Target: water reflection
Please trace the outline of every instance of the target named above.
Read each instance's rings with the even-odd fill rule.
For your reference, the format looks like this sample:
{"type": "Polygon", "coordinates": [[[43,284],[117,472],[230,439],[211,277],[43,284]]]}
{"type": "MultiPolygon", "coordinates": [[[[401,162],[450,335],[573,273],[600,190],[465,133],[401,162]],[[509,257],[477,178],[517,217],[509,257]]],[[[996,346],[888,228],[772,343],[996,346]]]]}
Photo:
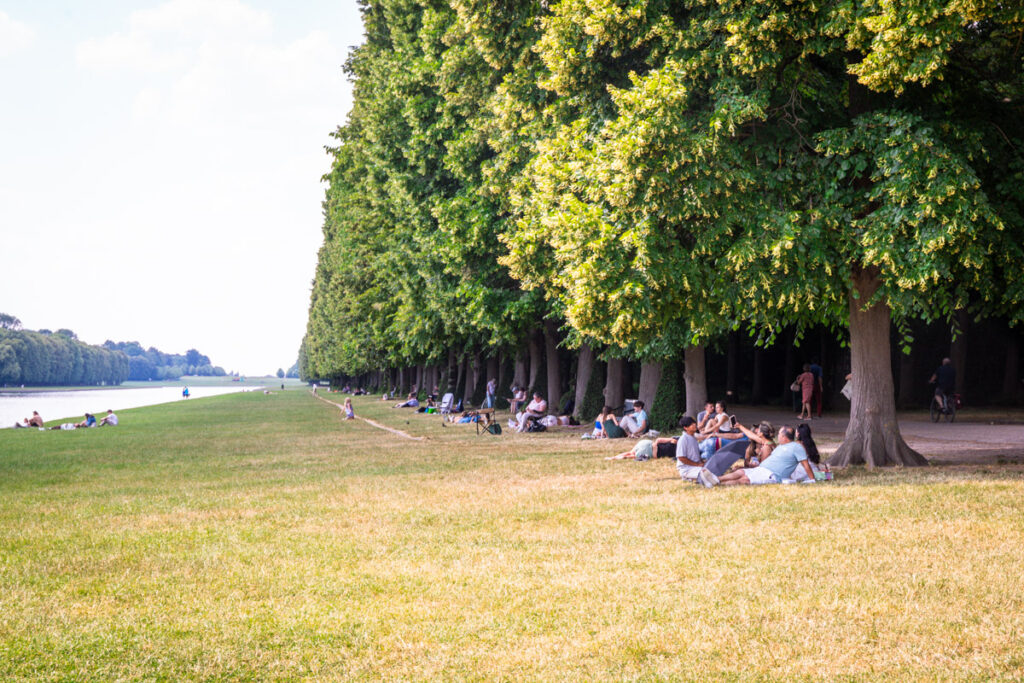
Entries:
{"type": "Polygon", "coordinates": [[[0,427],[12,427],[14,423],[31,416],[33,411],[37,411],[46,422],[58,419],[65,421],[80,421],[86,412],[101,416],[109,408],[116,412],[125,409],[237,392],[254,389],[255,387],[226,386],[222,387],[189,387],[191,398],[182,398],[182,387],[167,386],[148,388],[83,390],[43,392],[0,392],[0,427]]]}

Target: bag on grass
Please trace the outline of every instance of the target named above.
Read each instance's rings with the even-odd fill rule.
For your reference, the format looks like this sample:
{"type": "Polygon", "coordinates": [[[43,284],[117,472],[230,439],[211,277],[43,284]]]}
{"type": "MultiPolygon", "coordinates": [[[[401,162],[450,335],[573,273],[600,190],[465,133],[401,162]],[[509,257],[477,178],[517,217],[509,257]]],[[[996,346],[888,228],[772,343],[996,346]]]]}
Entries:
{"type": "Polygon", "coordinates": [[[529,432],[542,432],[547,430],[546,426],[541,423],[537,420],[533,420],[528,423],[526,431],[529,432]]]}

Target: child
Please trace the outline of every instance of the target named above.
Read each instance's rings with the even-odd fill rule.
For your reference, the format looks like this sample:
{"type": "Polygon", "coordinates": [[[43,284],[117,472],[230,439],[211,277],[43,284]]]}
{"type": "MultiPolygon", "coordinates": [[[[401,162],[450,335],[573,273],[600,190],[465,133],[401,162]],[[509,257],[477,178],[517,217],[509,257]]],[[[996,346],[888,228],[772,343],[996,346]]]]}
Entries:
{"type": "Polygon", "coordinates": [[[345,420],[351,420],[355,418],[354,409],[350,397],[346,397],[344,405],[344,409],[346,417],[345,420]]]}

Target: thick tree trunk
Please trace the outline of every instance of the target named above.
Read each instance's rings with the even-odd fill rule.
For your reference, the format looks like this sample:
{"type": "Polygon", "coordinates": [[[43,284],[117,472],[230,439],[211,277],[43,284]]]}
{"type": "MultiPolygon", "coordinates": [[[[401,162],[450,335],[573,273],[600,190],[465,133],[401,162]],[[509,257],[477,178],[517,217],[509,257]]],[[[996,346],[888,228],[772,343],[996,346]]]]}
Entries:
{"type": "Polygon", "coordinates": [[[907,445],[902,438],[896,416],[892,375],[890,337],[890,312],[887,303],[879,303],[866,310],[861,307],[873,296],[879,285],[877,272],[873,269],[855,269],[849,301],[850,309],[850,340],[852,375],[852,393],[850,419],[843,442],[829,462],[834,466],[842,467],[863,464],[869,467],[884,466],[927,466],[926,459],[907,445]]]}
{"type": "Polygon", "coordinates": [[[707,400],[705,349],[703,345],[686,347],[684,351],[684,372],[686,415],[696,418],[698,414],[703,408],[707,400]]]}
{"type": "Polygon", "coordinates": [[[514,361],[513,384],[520,388],[527,388],[528,378],[528,357],[525,351],[520,350],[514,361]]]}
{"type": "Polygon", "coordinates": [[[463,395],[463,400],[464,406],[468,406],[472,401],[479,378],[480,362],[479,352],[474,354],[467,355],[466,360],[466,371],[465,375],[466,379],[463,395]]]}
{"type": "Polygon", "coordinates": [[[424,386],[425,366],[421,364],[416,366],[416,377],[414,390],[421,394],[425,389],[429,389],[424,386]]]}
{"type": "Polygon", "coordinates": [[[955,392],[963,394],[966,386],[965,380],[966,376],[967,352],[967,337],[969,318],[967,311],[961,309],[956,312],[957,321],[959,330],[955,339],[951,342],[950,355],[953,367],[956,371],[955,386],[955,392]]]}
{"type": "Polygon", "coordinates": [[[624,396],[623,375],[625,360],[621,358],[612,358],[607,362],[606,381],[603,393],[605,404],[615,410],[620,409],[624,403],[624,396]]]}
{"type": "Polygon", "coordinates": [[[537,339],[537,335],[531,335],[528,341],[529,359],[529,367],[528,388],[531,393],[534,390],[542,361],[542,349],[540,344],[537,339]]]}
{"type": "Polygon", "coordinates": [[[549,412],[556,413],[560,411],[559,402],[562,396],[561,383],[561,372],[558,348],[559,339],[557,322],[546,319],[544,327],[545,348],[547,364],[547,387],[549,412]]]}
{"type": "Polygon", "coordinates": [[[458,380],[457,376],[458,370],[456,367],[456,354],[454,349],[449,349],[447,363],[445,367],[444,380],[442,388],[442,393],[454,393],[458,380]]]}
{"type": "Polygon", "coordinates": [[[595,354],[593,349],[589,344],[585,344],[580,348],[578,358],[575,394],[574,415],[580,417],[586,391],[588,385],[592,374],[595,354]]]}
{"type": "Polygon", "coordinates": [[[639,384],[638,398],[644,402],[646,412],[650,415],[653,408],[659,385],[662,378],[663,362],[648,362],[642,364],[641,369],[639,384]]]}
{"type": "Polygon", "coordinates": [[[453,397],[456,396],[460,386],[465,386],[463,381],[464,377],[464,371],[466,367],[466,363],[460,358],[457,362],[455,384],[452,385],[451,392],[453,393],[453,397]]]}

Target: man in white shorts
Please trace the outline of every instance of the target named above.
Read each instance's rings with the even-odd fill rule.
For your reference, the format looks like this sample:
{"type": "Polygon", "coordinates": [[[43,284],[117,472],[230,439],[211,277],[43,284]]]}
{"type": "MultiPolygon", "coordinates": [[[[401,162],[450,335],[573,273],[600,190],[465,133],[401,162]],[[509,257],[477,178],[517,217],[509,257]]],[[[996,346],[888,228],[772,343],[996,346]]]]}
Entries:
{"type": "Polygon", "coordinates": [[[725,474],[715,483],[713,476],[708,477],[708,472],[699,479],[703,485],[719,483],[723,485],[746,485],[779,484],[791,475],[798,466],[802,466],[810,479],[814,480],[814,475],[807,458],[806,452],[803,446],[794,440],[796,431],[790,425],[780,428],[778,435],[779,446],[775,448],[771,455],[755,468],[744,468],[725,474]]]}
{"type": "Polygon", "coordinates": [[[111,409],[107,409],[107,415],[96,425],[101,427],[107,425],[114,426],[118,426],[118,418],[111,409]]]}
{"type": "Polygon", "coordinates": [[[697,430],[697,422],[691,416],[684,416],[680,422],[683,432],[677,441],[676,460],[677,470],[683,479],[695,481],[702,468],[698,442],[694,435],[697,430]]]}

